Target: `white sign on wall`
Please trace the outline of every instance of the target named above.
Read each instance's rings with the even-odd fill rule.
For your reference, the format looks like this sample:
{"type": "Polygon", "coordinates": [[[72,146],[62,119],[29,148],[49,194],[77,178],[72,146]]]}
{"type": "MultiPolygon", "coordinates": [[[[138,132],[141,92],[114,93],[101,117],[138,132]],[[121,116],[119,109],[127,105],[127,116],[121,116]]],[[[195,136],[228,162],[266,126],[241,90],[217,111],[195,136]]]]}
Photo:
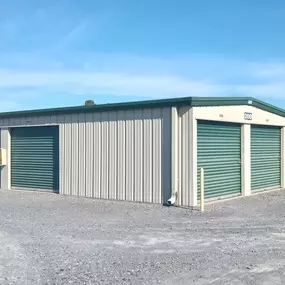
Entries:
{"type": "Polygon", "coordinates": [[[247,120],[252,120],[252,113],[246,112],[244,114],[244,119],[247,120]]]}

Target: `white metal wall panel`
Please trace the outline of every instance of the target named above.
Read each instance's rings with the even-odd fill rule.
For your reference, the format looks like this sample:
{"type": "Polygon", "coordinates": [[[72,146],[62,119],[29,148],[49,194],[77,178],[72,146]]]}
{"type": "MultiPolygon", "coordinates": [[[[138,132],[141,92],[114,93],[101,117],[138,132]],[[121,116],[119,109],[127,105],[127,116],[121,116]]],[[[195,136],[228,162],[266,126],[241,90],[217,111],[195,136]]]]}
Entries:
{"type": "Polygon", "coordinates": [[[83,114],[76,114],[52,116],[28,117],[0,119],[0,127],[25,126],[59,124],[60,128],[60,194],[98,198],[146,202],[161,203],[169,198],[171,190],[171,108],[157,108],[155,109],[145,109],[83,114]]]}
{"type": "Polygon", "coordinates": [[[189,173],[189,148],[190,144],[188,132],[189,128],[190,128],[189,123],[190,122],[189,117],[189,113],[188,113],[183,117],[182,124],[182,154],[183,152],[182,161],[182,166],[183,170],[182,175],[182,199],[181,204],[185,206],[189,205],[188,204],[188,201],[190,186],[188,179],[189,173]]]}
{"type": "Polygon", "coordinates": [[[93,196],[91,197],[97,198],[101,198],[101,188],[102,182],[101,184],[102,178],[101,174],[102,170],[102,140],[101,136],[102,134],[101,130],[102,122],[102,114],[100,113],[97,113],[93,114],[93,157],[89,158],[92,160],[93,166],[93,185],[92,183],[93,191],[93,196]]]}
{"type": "Polygon", "coordinates": [[[161,169],[163,178],[164,184],[162,188],[163,192],[162,197],[163,195],[163,203],[167,203],[167,201],[171,195],[171,141],[171,108],[167,109],[168,108],[164,108],[163,110],[162,108],[162,117],[164,118],[162,121],[162,137],[161,135],[162,143],[162,157],[161,157],[163,168],[161,169]],[[167,166],[170,165],[170,167],[164,167],[167,166]]]}
{"type": "Polygon", "coordinates": [[[143,113],[143,175],[144,173],[143,180],[143,202],[146,202],[151,203],[152,201],[152,167],[153,163],[152,158],[152,109],[146,109],[143,113]]]}
{"type": "Polygon", "coordinates": [[[135,155],[134,159],[135,161],[134,166],[135,170],[134,179],[135,186],[134,199],[136,201],[142,202],[143,200],[142,194],[143,186],[143,135],[142,131],[143,131],[142,110],[138,110],[135,114],[136,115],[135,122],[135,128],[134,133],[135,131],[134,140],[135,138],[134,147],[134,151],[135,155]]]}
{"type": "Polygon", "coordinates": [[[117,133],[117,126],[118,122],[117,119],[116,112],[111,112],[109,115],[109,143],[110,141],[109,150],[109,165],[108,163],[109,169],[108,173],[109,175],[109,186],[108,184],[109,190],[109,194],[108,198],[111,199],[116,199],[117,195],[117,148],[118,144],[117,133]]]}
{"type": "Polygon", "coordinates": [[[125,168],[126,162],[126,139],[125,120],[125,116],[124,111],[119,111],[117,115],[117,146],[117,153],[118,157],[117,164],[117,188],[118,190],[117,195],[117,199],[120,200],[125,200],[126,198],[126,166],[125,168]]]}
{"type": "Polygon", "coordinates": [[[78,120],[78,114],[76,114],[71,117],[72,118],[71,131],[71,155],[70,159],[71,169],[71,186],[70,184],[71,190],[70,188],[71,195],[76,196],[78,195],[78,190],[79,182],[78,184],[79,176],[79,166],[78,168],[79,163],[78,159],[81,152],[79,148],[79,141],[78,120]]]}
{"type": "MultiPolygon", "coordinates": [[[[65,135],[60,135],[59,138],[59,163],[60,167],[59,168],[60,172],[60,176],[58,177],[64,177],[65,173],[66,166],[65,162],[66,152],[65,154],[65,149],[62,149],[62,145],[66,145],[65,139],[65,135]]],[[[65,193],[66,191],[65,186],[62,179],[59,179],[59,188],[61,189],[62,193],[65,193]]],[[[66,125],[62,124],[60,130],[61,128],[60,132],[66,133],[66,125]]]]}
{"type": "Polygon", "coordinates": [[[143,114],[144,113],[140,112],[140,119],[136,120],[135,123],[135,171],[135,180],[136,188],[135,186],[136,191],[135,192],[136,194],[135,199],[138,201],[143,202],[143,198],[144,176],[144,160],[143,162],[144,156],[144,139],[143,128],[144,122],[142,118],[143,114]]]}
{"type": "MultiPolygon", "coordinates": [[[[74,123],[72,121],[72,116],[70,115],[65,117],[65,124],[64,122],[65,129],[65,133],[61,133],[64,131],[60,126],[60,137],[64,134],[65,136],[65,143],[66,143],[63,147],[61,144],[60,148],[63,152],[64,150],[66,160],[64,162],[64,166],[62,162],[60,165],[60,169],[62,167],[66,168],[64,170],[65,175],[63,176],[67,178],[65,178],[63,183],[65,187],[63,194],[69,195],[68,194],[72,195],[71,191],[72,187],[72,155],[73,157],[72,148],[73,143],[72,140],[72,127],[74,123]]],[[[61,181],[61,176],[60,179],[61,181]]]]}
{"type": "MultiPolygon", "coordinates": [[[[152,195],[152,202],[155,203],[162,203],[162,189],[161,187],[162,183],[161,179],[162,179],[161,167],[162,151],[162,138],[161,140],[162,132],[162,120],[158,119],[162,117],[162,114],[161,109],[153,109],[152,112],[153,117],[152,124],[152,141],[153,139],[152,148],[152,190],[153,188],[152,195]]],[[[169,137],[170,139],[170,134],[169,137]]]]}
{"type": "Polygon", "coordinates": [[[93,138],[94,134],[93,123],[93,114],[88,113],[90,114],[86,114],[86,154],[85,152],[86,164],[85,166],[86,170],[85,180],[86,190],[85,188],[86,193],[86,197],[93,197],[93,169],[94,151],[93,153],[94,147],[93,138]]]}
{"type": "Polygon", "coordinates": [[[62,194],[66,194],[68,186],[61,178],[62,177],[66,177],[67,180],[67,167],[65,157],[69,156],[68,155],[68,134],[70,130],[69,125],[67,124],[63,124],[61,125],[60,126],[60,131],[59,129],[60,135],[59,134],[60,143],[59,147],[60,163],[60,191],[62,194]],[[64,148],[61,146],[65,146],[64,148]]]}
{"type": "Polygon", "coordinates": [[[80,115],[79,113],[78,133],[79,152],[78,159],[78,196],[87,196],[86,193],[86,175],[85,175],[87,170],[86,165],[86,148],[87,150],[86,141],[86,131],[85,133],[86,125],[86,114],[82,113],[80,115]]]}
{"type": "Polygon", "coordinates": [[[179,195],[178,200],[179,205],[186,206],[190,206],[190,190],[191,186],[190,184],[191,160],[191,154],[190,149],[191,143],[191,136],[190,131],[191,127],[191,123],[190,108],[180,108],[179,129],[179,142],[180,140],[179,149],[179,156],[180,160],[179,167],[179,187],[180,191],[179,195]]]}
{"type": "Polygon", "coordinates": [[[100,191],[101,189],[100,198],[107,199],[108,199],[109,195],[109,178],[108,180],[109,174],[109,147],[110,143],[109,136],[109,113],[103,113],[102,115],[102,119],[101,140],[102,155],[101,160],[101,184],[100,191]]]}
{"type": "Polygon", "coordinates": [[[135,187],[134,180],[134,163],[135,165],[134,158],[134,142],[135,144],[134,135],[134,112],[132,111],[126,111],[125,113],[126,135],[126,163],[125,167],[126,173],[126,200],[133,201],[134,201],[134,185],[135,187]]]}

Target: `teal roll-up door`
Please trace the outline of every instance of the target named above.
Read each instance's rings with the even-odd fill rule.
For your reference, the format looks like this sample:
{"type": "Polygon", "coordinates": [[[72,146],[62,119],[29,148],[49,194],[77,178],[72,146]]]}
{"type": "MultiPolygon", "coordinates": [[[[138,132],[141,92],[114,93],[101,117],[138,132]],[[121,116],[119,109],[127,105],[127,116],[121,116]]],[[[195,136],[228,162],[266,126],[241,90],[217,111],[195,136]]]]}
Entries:
{"type": "Polygon", "coordinates": [[[49,190],[57,192],[59,188],[59,128],[56,126],[52,126],[48,127],[33,127],[15,128],[11,129],[11,184],[12,188],[20,188],[49,190]]]}
{"type": "Polygon", "coordinates": [[[198,154],[198,184],[198,198],[199,200],[200,188],[200,169],[204,168],[205,177],[204,182],[205,199],[222,197],[224,196],[239,195],[241,192],[241,127],[237,124],[202,121],[198,121],[197,135],[198,137],[197,145],[198,151],[197,156],[198,154]]]}
{"type": "Polygon", "coordinates": [[[258,191],[273,188],[279,188],[281,185],[281,131],[280,127],[256,125],[252,125],[251,128],[251,187],[252,191],[258,191]]]}

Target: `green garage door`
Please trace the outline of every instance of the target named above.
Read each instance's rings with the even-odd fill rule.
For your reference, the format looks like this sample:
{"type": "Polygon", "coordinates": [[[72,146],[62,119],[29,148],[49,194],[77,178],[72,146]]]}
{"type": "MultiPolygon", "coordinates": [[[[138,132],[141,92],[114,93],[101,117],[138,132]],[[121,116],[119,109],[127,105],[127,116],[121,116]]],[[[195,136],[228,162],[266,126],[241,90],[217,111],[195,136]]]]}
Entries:
{"type": "Polygon", "coordinates": [[[51,190],[52,191],[57,192],[59,188],[59,130],[57,126],[52,126],[50,127],[38,127],[16,128],[11,129],[11,184],[12,188],[19,188],[51,190]]]}
{"type": "Polygon", "coordinates": [[[264,126],[256,125],[252,125],[251,128],[251,187],[252,191],[258,191],[273,188],[279,188],[281,184],[281,131],[280,127],[264,126]]]}
{"type": "Polygon", "coordinates": [[[200,199],[200,169],[204,167],[205,178],[204,182],[205,188],[205,199],[210,198],[215,198],[232,195],[239,195],[241,192],[241,127],[237,124],[213,122],[202,121],[198,121],[198,140],[197,144],[198,150],[198,199],[200,199]]]}

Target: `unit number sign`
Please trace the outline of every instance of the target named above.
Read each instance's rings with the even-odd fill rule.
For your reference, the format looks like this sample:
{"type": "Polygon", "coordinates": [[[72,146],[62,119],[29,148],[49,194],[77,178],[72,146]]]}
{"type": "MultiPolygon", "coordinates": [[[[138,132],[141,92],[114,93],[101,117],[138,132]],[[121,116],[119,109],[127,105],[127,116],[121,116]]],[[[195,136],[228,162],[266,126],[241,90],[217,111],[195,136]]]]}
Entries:
{"type": "Polygon", "coordinates": [[[247,120],[252,120],[252,113],[246,112],[244,114],[244,119],[247,120]]]}

